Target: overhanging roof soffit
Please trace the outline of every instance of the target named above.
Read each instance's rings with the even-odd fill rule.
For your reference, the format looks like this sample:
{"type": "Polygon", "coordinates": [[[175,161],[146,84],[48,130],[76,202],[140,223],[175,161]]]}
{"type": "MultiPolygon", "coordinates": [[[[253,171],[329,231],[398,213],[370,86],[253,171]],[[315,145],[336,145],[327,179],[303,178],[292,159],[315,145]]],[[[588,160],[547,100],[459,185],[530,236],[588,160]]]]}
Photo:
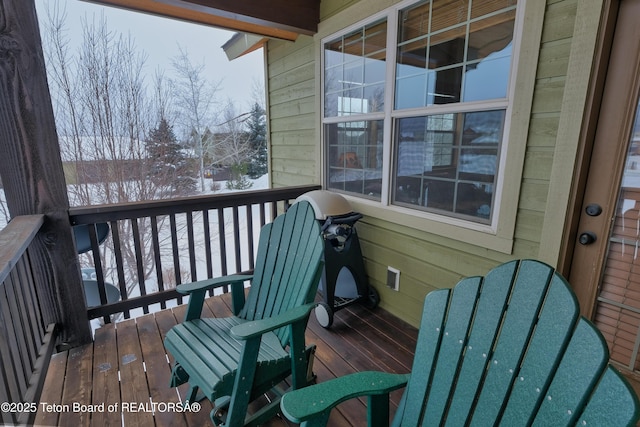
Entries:
{"type": "Polygon", "coordinates": [[[295,40],[299,34],[312,35],[316,33],[319,20],[319,12],[320,0],[164,0],[84,0],[91,2],[193,22],[227,29],[235,31],[288,40],[295,40]]]}

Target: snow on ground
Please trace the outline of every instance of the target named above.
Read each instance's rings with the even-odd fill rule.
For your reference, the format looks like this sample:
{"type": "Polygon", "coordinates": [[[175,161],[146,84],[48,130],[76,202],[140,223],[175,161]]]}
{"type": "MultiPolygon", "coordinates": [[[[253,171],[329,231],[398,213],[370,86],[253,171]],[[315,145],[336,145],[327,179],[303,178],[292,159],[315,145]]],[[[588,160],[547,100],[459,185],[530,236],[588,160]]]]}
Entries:
{"type": "MultiPolygon", "coordinates": [[[[200,280],[207,277],[207,263],[205,257],[204,229],[205,225],[201,213],[194,213],[193,220],[194,250],[197,259],[196,268],[196,277],[191,277],[188,259],[188,243],[187,214],[176,214],[176,228],[178,236],[178,252],[180,256],[180,266],[182,281],[200,280]]],[[[242,206],[238,211],[241,260],[240,266],[236,267],[233,221],[233,209],[225,209],[224,214],[227,272],[241,271],[249,269],[247,210],[242,206]]],[[[163,273],[168,277],[174,277],[171,240],[171,231],[169,217],[158,218],[159,236],[161,251],[161,261],[163,273]]],[[[211,236],[212,264],[214,276],[221,276],[220,248],[218,234],[218,215],[214,212],[210,212],[209,219],[209,227],[211,236]]],[[[106,265],[104,270],[107,271],[106,281],[117,285],[118,281],[112,250],[107,243],[102,248],[105,252],[106,265]]],[[[260,230],[260,213],[258,205],[253,205],[252,210],[252,224],[254,241],[257,242],[260,230]]],[[[150,274],[146,274],[148,278],[144,281],[147,293],[155,292],[158,288],[156,267],[150,274]]],[[[250,180],[253,184],[247,191],[252,191],[269,188],[269,180],[267,174],[255,180],[250,180]]],[[[133,285],[128,297],[140,296],[140,290],[137,286],[137,272],[127,272],[129,285],[133,285]]],[[[226,188],[226,182],[219,182],[219,191],[208,190],[195,195],[211,195],[228,193],[233,191],[226,188]]],[[[87,268],[92,266],[90,253],[80,257],[81,268],[87,268]]],[[[131,318],[143,314],[142,309],[131,310],[131,318]]],[[[0,211],[0,229],[4,228],[6,221],[0,211]]],[[[0,188],[0,202],[5,206],[4,192],[0,188]]],[[[159,304],[150,307],[150,311],[156,311],[161,308],[159,304]]],[[[92,322],[94,328],[99,327],[99,319],[92,322]]],[[[176,306],[175,302],[167,302],[167,306],[176,306]]],[[[206,183],[209,187],[213,181],[207,180],[206,183]]],[[[267,222],[271,221],[271,217],[266,217],[267,222]]]]}

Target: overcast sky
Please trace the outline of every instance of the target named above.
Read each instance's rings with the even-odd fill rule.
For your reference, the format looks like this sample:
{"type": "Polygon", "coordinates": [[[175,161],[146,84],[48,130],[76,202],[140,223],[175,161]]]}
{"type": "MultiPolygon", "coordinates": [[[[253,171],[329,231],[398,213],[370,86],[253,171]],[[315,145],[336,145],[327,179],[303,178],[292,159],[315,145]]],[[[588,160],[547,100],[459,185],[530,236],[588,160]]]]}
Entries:
{"type": "Polygon", "coordinates": [[[230,31],[127,11],[112,7],[106,7],[78,0],[36,0],[35,4],[42,23],[48,6],[55,3],[65,6],[67,13],[68,35],[71,40],[80,40],[82,32],[81,27],[82,18],[92,22],[94,16],[98,20],[103,13],[106,18],[109,29],[132,36],[137,46],[148,55],[146,66],[150,82],[155,70],[159,65],[169,73],[171,68],[171,58],[178,54],[180,46],[187,49],[193,64],[204,63],[211,81],[222,81],[218,94],[221,101],[232,97],[239,109],[250,108],[253,97],[253,82],[257,79],[262,86],[264,80],[262,48],[230,62],[221,47],[234,33],[230,31]]]}

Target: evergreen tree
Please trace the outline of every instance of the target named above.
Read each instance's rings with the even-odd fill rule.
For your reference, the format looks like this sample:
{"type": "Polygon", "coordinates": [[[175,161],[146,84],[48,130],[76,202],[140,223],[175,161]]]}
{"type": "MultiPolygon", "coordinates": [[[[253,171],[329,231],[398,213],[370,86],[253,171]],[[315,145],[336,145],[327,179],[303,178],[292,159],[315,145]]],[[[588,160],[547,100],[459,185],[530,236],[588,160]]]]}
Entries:
{"type": "Polygon", "coordinates": [[[149,135],[149,139],[147,143],[147,151],[149,158],[150,168],[150,177],[157,185],[169,187],[172,193],[178,195],[188,195],[195,191],[196,182],[192,176],[192,169],[189,160],[184,154],[173,131],[173,127],[162,117],[157,128],[152,130],[149,135]]]}
{"type": "Polygon", "coordinates": [[[249,136],[248,141],[254,154],[249,162],[247,172],[250,178],[254,179],[260,177],[268,172],[268,160],[266,134],[266,123],[265,110],[257,103],[255,103],[246,122],[249,136]]]}
{"type": "Polygon", "coordinates": [[[231,166],[231,176],[226,185],[228,190],[246,190],[252,187],[253,183],[247,179],[247,172],[248,166],[244,163],[240,164],[235,164],[231,166]]]}

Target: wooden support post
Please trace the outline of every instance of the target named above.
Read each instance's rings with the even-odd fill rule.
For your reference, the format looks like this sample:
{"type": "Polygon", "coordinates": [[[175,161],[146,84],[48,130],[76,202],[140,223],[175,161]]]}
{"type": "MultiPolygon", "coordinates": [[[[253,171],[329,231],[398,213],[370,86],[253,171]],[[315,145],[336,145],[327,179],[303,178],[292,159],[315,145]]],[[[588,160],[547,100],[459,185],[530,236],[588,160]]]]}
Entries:
{"type": "Polygon", "coordinates": [[[91,337],[79,268],[68,217],[69,204],[52,107],[48,87],[34,0],[0,0],[0,154],[0,171],[9,210],[12,217],[31,214],[46,214],[46,219],[39,236],[34,243],[31,253],[38,295],[47,323],[54,322],[61,325],[62,341],[72,346],[90,341],[91,337]]]}

